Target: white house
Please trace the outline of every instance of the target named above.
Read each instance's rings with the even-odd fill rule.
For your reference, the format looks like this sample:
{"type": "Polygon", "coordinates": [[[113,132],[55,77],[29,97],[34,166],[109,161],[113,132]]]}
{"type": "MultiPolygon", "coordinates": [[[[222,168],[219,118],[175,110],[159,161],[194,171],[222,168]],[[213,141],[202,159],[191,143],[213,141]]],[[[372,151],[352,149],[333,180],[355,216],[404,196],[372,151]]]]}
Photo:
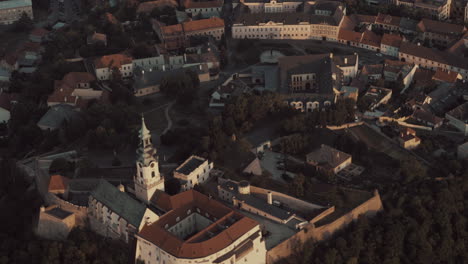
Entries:
{"type": "Polygon", "coordinates": [[[180,180],[182,189],[183,191],[192,189],[194,185],[203,183],[209,179],[210,172],[213,168],[213,162],[210,163],[209,161],[203,158],[193,155],[190,157],[176,169],[174,173],[174,177],[180,180]]]}
{"type": "Polygon", "coordinates": [[[120,71],[122,78],[130,78],[133,74],[133,58],[129,56],[122,54],[114,54],[112,55],[108,55],[97,58],[94,62],[95,73],[98,80],[107,80],[111,79],[113,71],[116,67],[120,71]]]}

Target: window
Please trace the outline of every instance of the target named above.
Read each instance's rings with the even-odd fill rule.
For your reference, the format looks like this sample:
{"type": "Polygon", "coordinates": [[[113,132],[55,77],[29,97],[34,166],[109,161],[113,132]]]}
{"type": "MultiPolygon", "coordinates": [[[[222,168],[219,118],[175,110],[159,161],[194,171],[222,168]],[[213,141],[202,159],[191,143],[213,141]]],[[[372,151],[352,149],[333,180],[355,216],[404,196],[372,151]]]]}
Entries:
{"type": "Polygon", "coordinates": [[[153,170],[151,174],[152,176],[153,179],[155,176],[155,172],[153,170]]]}

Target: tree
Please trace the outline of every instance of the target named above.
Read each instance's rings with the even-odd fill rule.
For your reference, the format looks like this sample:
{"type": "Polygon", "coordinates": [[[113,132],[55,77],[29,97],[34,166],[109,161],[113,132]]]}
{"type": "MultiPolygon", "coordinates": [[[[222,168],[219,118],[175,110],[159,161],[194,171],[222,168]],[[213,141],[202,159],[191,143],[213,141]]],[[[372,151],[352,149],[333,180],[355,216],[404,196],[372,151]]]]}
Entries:
{"type": "Polygon", "coordinates": [[[409,158],[411,159],[404,160],[401,164],[400,166],[401,170],[401,174],[404,179],[405,182],[407,183],[417,179],[422,179],[426,177],[427,175],[427,171],[425,167],[421,164],[421,162],[414,158],[409,158]]]}
{"type": "Polygon", "coordinates": [[[304,195],[304,190],[305,178],[303,174],[301,173],[300,173],[295,176],[290,184],[291,191],[295,196],[299,197],[303,197],[304,195]]]}
{"type": "Polygon", "coordinates": [[[33,27],[33,22],[29,16],[24,12],[23,12],[18,20],[14,22],[13,26],[13,30],[16,32],[23,32],[31,30],[33,27]]]}

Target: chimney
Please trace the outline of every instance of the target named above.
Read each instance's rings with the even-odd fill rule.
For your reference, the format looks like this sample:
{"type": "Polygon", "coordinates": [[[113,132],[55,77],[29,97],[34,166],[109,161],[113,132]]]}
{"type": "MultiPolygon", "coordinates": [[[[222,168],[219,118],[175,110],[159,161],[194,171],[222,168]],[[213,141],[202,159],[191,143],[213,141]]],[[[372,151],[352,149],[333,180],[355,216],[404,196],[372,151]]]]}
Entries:
{"type": "Polygon", "coordinates": [[[333,57],[333,53],[330,53],[330,57],[332,60],[333,57]]]}
{"type": "Polygon", "coordinates": [[[162,65],[162,70],[165,71],[165,64],[162,65]]]}
{"type": "Polygon", "coordinates": [[[346,58],[344,58],[344,63],[347,64],[348,63],[348,59],[346,58]]]}
{"type": "Polygon", "coordinates": [[[202,68],[202,64],[199,65],[199,70],[202,71],[203,69],[202,68]]]}
{"type": "Polygon", "coordinates": [[[40,207],[40,212],[45,212],[45,207],[43,206],[40,207]]]}
{"type": "Polygon", "coordinates": [[[125,192],[125,188],[123,184],[119,184],[118,187],[119,191],[121,192],[125,192]]]}
{"type": "Polygon", "coordinates": [[[271,205],[272,203],[272,192],[270,191],[268,191],[267,196],[267,203],[271,205]]]}
{"type": "Polygon", "coordinates": [[[184,53],[184,63],[188,62],[187,61],[186,53],[184,53]]]}

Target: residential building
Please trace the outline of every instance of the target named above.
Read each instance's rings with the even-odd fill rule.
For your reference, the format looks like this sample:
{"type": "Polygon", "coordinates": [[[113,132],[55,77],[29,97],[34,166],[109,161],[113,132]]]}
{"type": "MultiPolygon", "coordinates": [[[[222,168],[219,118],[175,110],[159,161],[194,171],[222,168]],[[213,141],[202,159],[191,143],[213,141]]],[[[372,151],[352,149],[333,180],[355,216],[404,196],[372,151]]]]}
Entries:
{"type": "Polygon", "coordinates": [[[306,155],[306,162],[313,166],[318,170],[328,173],[336,174],[351,164],[352,164],[352,157],[348,154],[333,148],[327,145],[322,144],[321,147],[310,153],[306,155]]]}
{"type": "Polygon", "coordinates": [[[311,55],[295,56],[286,56],[278,58],[278,65],[280,73],[280,85],[282,89],[292,93],[334,94],[335,91],[339,91],[343,78],[342,70],[336,65],[333,59],[333,54],[328,54],[311,55]]]}
{"type": "Polygon", "coordinates": [[[403,38],[398,35],[392,34],[384,34],[381,40],[381,45],[380,49],[382,54],[398,58],[399,50],[401,44],[403,40],[403,38]]]}
{"type": "Polygon", "coordinates": [[[468,102],[465,102],[445,114],[445,118],[448,120],[450,125],[451,125],[460,131],[464,133],[465,137],[466,136],[468,135],[468,102]]]}
{"type": "Polygon", "coordinates": [[[174,25],[166,26],[156,20],[152,19],[152,25],[153,29],[167,50],[173,50],[183,48],[188,46],[189,41],[190,37],[194,36],[199,37],[211,36],[217,41],[221,40],[221,38],[224,34],[224,20],[217,17],[212,17],[212,18],[189,21],[174,25]]]}
{"type": "Polygon", "coordinates": [[[11,24],[20,19],[23,14],[24,13],[33,19],[33,15],[32,2],[31,0],[8,0],[4,1],[0,1],[0,24],[6,25],[11,24]]]}
{"type": "Polygon", "coordinates": [[[69,188],[69,182],[71,180],[67,177],[60,175],[51,175],[50,178],[48,186],[48,192],[59,196],[67,200],[69,188]]]}
{"type": "Polygon", "coordinates": [[[154,203],[157,208],[164,208],[165,213],[155,222],[145,225],[136,236],[136,248],[135,261],[142,261],[146,263],[171,263],[175,264],[204,262],[209,263],[233,263],[264,264],[266,260],[266,249],[259,222],[234,211],[215,200],[193,190],[191,190],[172,196],[161,192],[154,203]]]}
{"type": "Polygon", "coordinates": [[[161,83],[165,79],[171,78],[175,78],[179,77],[183,75],[188,71],[194,72],[197,76],[201,84],[202,83],[217,79],[218,75],[212,75],[206,64],[194,64],[196,65],[172,69],[174,70],[166,70],[165,65],[162,66],[162,70],[151,70],[153,69],[145,70],[136,66],[134,73],[134,80],[133,87],[135,96],[139,97],[148,95],[159,92],[161,83]]]}
{"type": "Polygon", "coordinates": [[[445,47],[459,40],[466,31],[466,26],[448,23],[427,19],[422,19],[418,24],[417,28],[420,35],[419,35],[422,41],[426,41],[433,45],[437,45],[445,47]]]}
{"type": "Polygon", "coordinates": [[[349,55],[333,56],[332,60],[335,66],[341,70],[342,74],[342,81],[347,84],[353,80],[356,76],[358,72],[359,61],[359,57],[357,53],[352,54],[354,55],[349,55]]]}
{"type": "Polygon", "coordinates": [[[392,90],[390,89],[380,87],[372,86],[371,86],[362,98],[368,105],[368,110],[373,111],[381,105],[385,104],[389,103],[388,102],[391,98],[392,94],[392,90]]]}
{"type": "Polygon", "coordinates": [[[434,81],[448,83],[455,83],[457,80],[462,78],[460,74],[456,72],[452,72],[443,70],[439,68],[437,70],[432,78],[434,81]]]}
{"type": "Polygon", "coordinates": [[[92,89],[93,84],[96,80],[94,76],[86,72],[71,72],[66,74],[62,80],[56,80],[54,83],[54,91],[48,98],[47,102],[48,106],[52,106],[58,104],[68,104],[74,106],[85,106],[89,100],[101,98],[103,92],[99,89],[92,89]]]}
{"type": "Polygon", "coordinates": [[[420,145],[421,141],[419,137],[416,136],[416,131],[410,128],[404,128],[400,130],[400,131],[398,139],[400,146],[406,149],[411,150],[416,148],[420,145]]]}
{"type": "Polygon", "coordinates": [[[425,108],[416,108],[411,116],[411,118],[418,122],[419,122],[434,129],[440,127],[443,123],[444,119],[439,117],[438,117],[429,111],[424,109],[425,108]]]}
{"type": "Polygon", "coordinates": [[[400,31],[399,30],[401,19],[400,17],[393,16],[379,13],[377,16],[375,21],[372,26],[381,29],[385,31],[396,32],[400,31]]]}
{"type": "Polygon", "coordinates": [[[407,42],[403,42],[400,48],[399,53],[399,59],[402,61],[418,64],[420,67],[433,70],[440,68],[447,71],[453,71],[459,73],[464,79],[468,80],[468,60],[457,56],[447,52],[443,52],[439,51],[419,45],[412,44],[407,42]]]}
{"type": "Polygon", "coordinates": [[[380,36],[369,30],[367,30],[362,33],[361,38],[359,43],[359,47],[373,51],[378,52],[380,52],[381,44],[381,36],[380,36]]]}
{"type": "Polygon", "coordinates": [[[153,145],[150,132],[146,126],[144,118],[143,116],[141,128],[139,131],[139,145],[137,150],[136,173],[134,177],[134,182],[135,196],[140,200],[148,204],[149,204],[152,198],[157,191],[164,191],[164,177],[160,174],[159,167],[159,162],[156,154],[156,150],[153,145]]]}
{"type": "Polygon", "coordinates": [[[63,126],[65,122],[71,122],[76,119],[80,117],[79,110],[74,107],[70,105],[66,104],[58,104],[52,106],[41,118],[38,122],[37,125],[40,129],[45,130],[49,130],[51,131],[59,129],[63,126]]]}
{"type": "Polygon", "coordinates": [[[133,74],[133,58],[127,55],[123,54],[114,54],[112,55],[108,55],[95,59],[94,64],[95,72],[96,76],[99,81],[107,80],[111,79],[115,69],[117,69],[123,78],[130,78],[133,74]]]}
{"type": "Polygon", "coordinates": [[[378,80],[382,78],[384,65],[380,64],[366,64],[362,69],[360,76],[361,80],[365,81],[366,82],[373,82],[378,80]]]}
{"type": "Polygon", "coordinates": [[[433,19],[442,20],[446,20],[450,18],[450,15],[452,0],[435,1],[423,0],[396,0],[396,5],[403,6],[414,9],[422,13],[425,17],[433,19]]]}
{"type": "Polygon", "coordinates": [[[401,80],[405,90],[409,87],[413,81],[414,76],[418,68],[417,64],[408,63],[395,60],[387,60],[387,58],[384,62],[384,76],[385,81],[398,82],[401,80]]]}
{"type": "Polygon", "coordinates": [[[185,8],[185,12],[189,14],[193,17],[207,18],[216,17],[220,17],[221,12],[224,2],[223,0],[207,1],[203,1],[185,0],[183,4],[185,8]]]}
{"type": "Polygon", "coordinates": [[[310,7],[310,11],[298,12],[291,13],[287,12],[263,13],[244,13],[239,15],[233,23],[232,30],[232,37],[238,39],[242,39],[246,38],[251,39],[315,39],[337,41],[338,37],[339,29],[343,21],[346,11],[345,7],[339,3],[331,1],[326,1],[322,2],[317,2],[310,7]]]}
{"type": "Polygon", "coordinates": [[[180,181],[181,185],[181,190],[184,191],[192,189],[195,185],[203,183],[209,179],[211,170],[213,169],[213,162],[209,162],[209,161],[203,158],[196,156],[192,155],[174,171],[174,177],[180,181]]]}
{"type": "Polygon", "coordinates": [[[130,195],[119,189],[105,180],[101,179],[96,187],[91,193],[89,197],[88,210],[88,215],[90,222],[91,229],[96,232],[107,237],[118,238],[128,243],[130,238],[137,234],[145,224],[156,221],[159,217],[144,205],[131,197],[130,195]]]}
{"type": "Polygon", "coordinates": [[[249,11],[252,13],[279,13],[284,12],[291,13],[295,13],[299,5],[303,4],[303,1],[294,0],[288,1],[269,0],[267,1],[249,1],[241,0],[242,4],[248,7],[249,11]]]}
{"type": "Polygon", "coordinates": [[[14,94],[7,93],[0,91],[0,124],[3,123],[7,123],[10,119],[11,115],[10,111],[11,112],[14,106],[17,102],[17,96],[14,94]]]}
{"type": "MultiPolygon", "coordinates": [[[[163,2],[159,1],[146,1],[148,2],[143,2],[139,3],[137,8],[136,13],[139,16],[143,15],[141,14],[150,15],[152,11],[156,8],[161,6],[163,2]]],[[[166,2],[163,4],[167,4],[171,2],[166,2]]]]}

